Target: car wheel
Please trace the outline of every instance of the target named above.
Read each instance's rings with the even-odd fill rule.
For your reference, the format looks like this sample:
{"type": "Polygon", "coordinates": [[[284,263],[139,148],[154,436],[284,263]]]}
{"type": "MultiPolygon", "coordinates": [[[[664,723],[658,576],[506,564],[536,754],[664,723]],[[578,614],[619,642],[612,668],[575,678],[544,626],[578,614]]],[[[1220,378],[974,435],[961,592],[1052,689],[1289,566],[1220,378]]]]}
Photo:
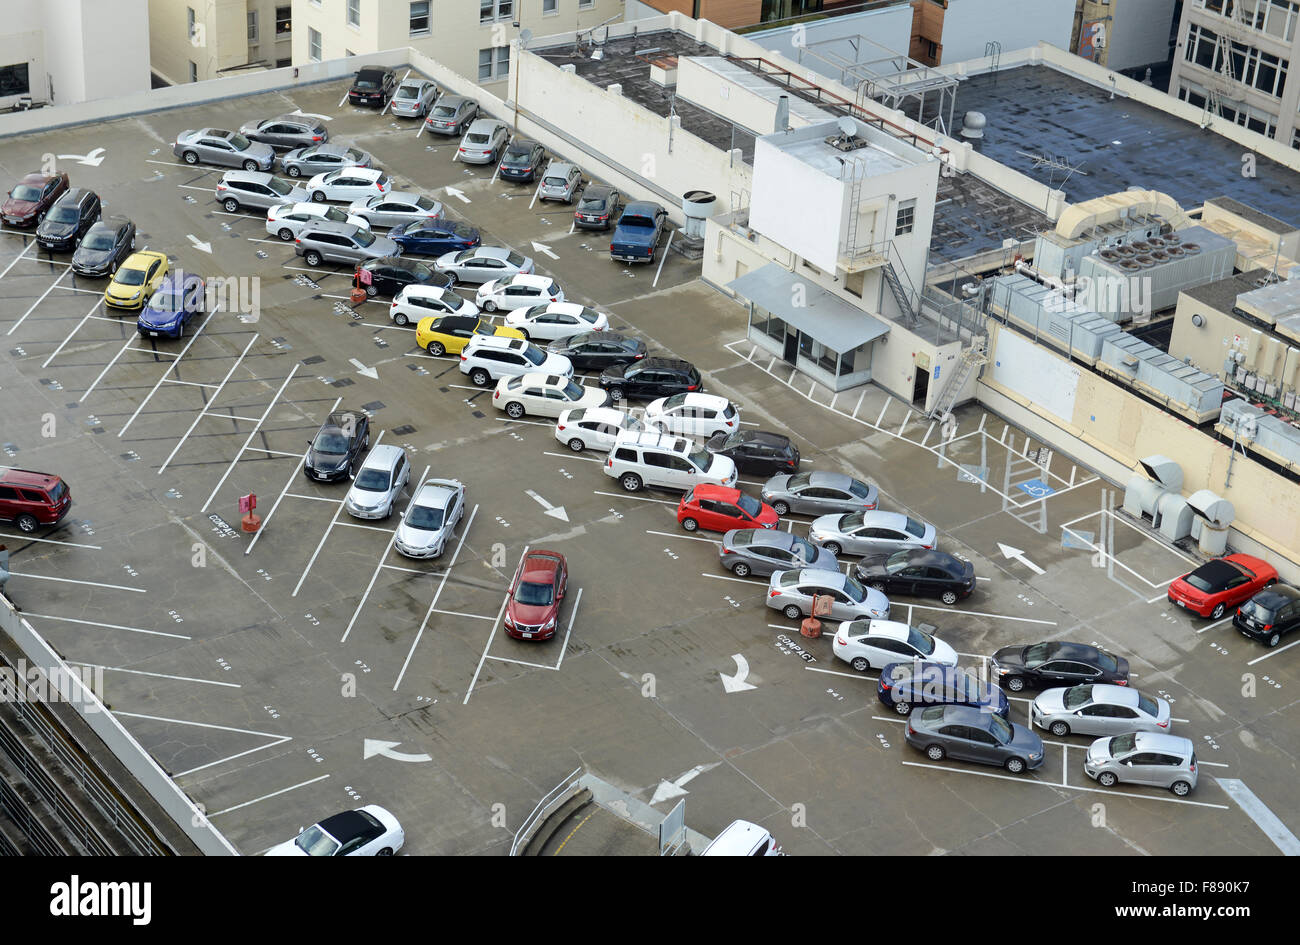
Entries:
{"type": "Polygon", "coordinates": [[[427,345],[426,349],[429,354],[433,356],[442,356],[446,350],[444,345],[439,342],[432,341],[427,345]]]}
{"type": "Polygon", "coordinates": [[[870,582],[869,587],[880,592],[884,593],[886,588],[885,582],[877,580],[877,581],[870,582]]]}
{"type": "Polygon", "coordinates": [[[39,524],[38,520],[33,516],[29,514],[24,514],[17,517],[16,524],[20,531],[27,533],[31,533],[35,531],[39,524]]]}
{"type": "Polygon", "coordinates": [[[324,192],[319,190],[311,193],[311,198],[313,202],[323,203],[326,199],[324,192]]]}
{"type": "Polygon", "coordinates": [[[611,401],[616,403],[624,399],[624,390],[620,387],[611,387],[609,390],[609,394],[611,401]]]}
{"type": "Polygon", "coordinates": [[[525,341],[531,341],[530,333],[525,329],[519,329],[519,331],[525,341]]]}
{"type": "Polygon", "coordinates": [[[863,657],[857,657],[852,660],[850,664],[855,671],[860,672],[865,672],[871,669],[869,661],[863,657]]]}
{"type": "Polygon", "coordinates": [[[1115,785],[1118,779],[1114,773],[1108,771],[1106,772],[1102,772],[1098,777],[1098,783],[1105,787],[1111,787],[1115,785]]]}
{"type": "Polygon", "coordinates": [[[109,272],[110,276],[116,273],[118,266],[117,260],[113,260],[110,265],[110,269],[109,272]]]}
{"type": "Polygon", "coordinates": [[[497,305],[493,300],[489,299],[483,303],[483,309],[489,313],[497,311],[497,305]]]}
{"type": "Polygon", "coordinates": [[[823,545],[823,548],[833,555],[837,556],[841,554],[842,550],[841,546],[835,542],[828,542],[823,545]]]}
{"type": "Polygon", "coordinates": [[[946,753],[945,749],[941,745],[929,745],[926,750],[927,757],[936,762],[944,760],[946,753]]]}
{"type": "Polygon", "coordinates": [[[366,293],[368,297],[372,298],[378,295],[378,287],[372,283],[366,287],[366,293]]]}
{"type": "Polygon", "coordinates": [[[490,381],[490,375],[486,370],[479,368],[472,371],[470,375],[471,381],[479,386],[487,386],[490,381]]]}
{"type": "Polygon", "coordinates": [[[1172,792],[1177,796],[1184,797],[1190,792],[1191,786],[1189,782],[1180,780],[1175,782],[1171,787],[1172,792]]]}
{"type": "Polygon", "coordinates": [[[1271,648],[1277,646],[1280,641],[1280,633],[1275,632],[1266,640],[1266,645],[1271,648]]]}
{"type": "Polygon", "coordinates": [[[787,503],[782,501],[776,501],[772,506],[779,516],[783,516],[789,513],[790,509],[787,503]]]}
{"type": "Polygon", "coordinates": [[[1215,606],[1209,615],[1211,619],[1217,619],[1221,618],[1225,610],[1225,605],[1221,602],[1215,606]]]}
{"type": "Polygon", "coordinates": [[[952,605],[956,603],[958,599],[958,596],[955,591],[947,590],[942,593],[940,600],[947,605],[952,605]]]}
{"type": "Polygon", "coordinates": [[[905,701],[899,701],[894,703],[894,709],[896,713],[902,716],[909,716],[913,708],[911,704],[905,701]]]}
{"type": "Polygon", "coordinates": [[[280,239],[285,242],[293,241],[294,237],[293,231],[288,228],[281,228],[277,234],[280,239]]]}
{"type": "Polygon", "coordinates": [[[370,445],[370,440],[369,433],[367,432],[363,441],[362,448],[363,450],[367,450],[370,445]]]}
{"type": "Polygon", "coordinates": [[[313,251],[309,251],[304,254],[304,259],[309,266],[315,267],[321,265],[322,259],[320,253],[313,251]]]}
{"type": "Polygon", "coordinates": [[[518,420],[522,418],[525,414],[525,410],[522,404],[516,402],[512,402],[507,404],[505,411],[510,418],[518,420]]]}
{"type": "Polygon", "coordinates": [[[1070,731],[1069,726],[1063,722],[1058,721],[1051,724],[1050,729],[1051,733],[1058,737],[1063,737],[1068,735],[1070,731]]]}
{"type": "Polygon", "coordinates": [[[293,178],[300,178],[302,171],[296,166],[291,166],[286,169],[286,173],[293,178]]]}
{"type": "Polygon", "coordinates": [[[192,165],[197,164],[199,159],[197,153],[193,151],[185,151],[182,156],[185,163],[192,165]]]}
{"type": "Polygon", "coordinates": [[[575,437],[569,440],[568,443],[569,448],[574,452],[582,452],[586,446],[583,441],[575,437]]]}
{"type": "Polygon", "coordinates": [[[803,615],[802,609],[797,605],[792,604],[786,606],[783,611],[785,616],[789,619],[800,619],[803,615]]]}
{"type": "Polygon", "coordinates": [[[226,212],[233,213],[239,209],[239,203],[233,198],[229,198],[224,200],[222,205],[226,212]]]}
{"type": "Polygon", "coordinates": [[[405,327],[408,323],[408,319],[406,315],[402,313],[397,313],[393,319],[395,324],[400,327],[405,327]]]}
{"type": "Polygon", "coordinates": [[[185,329],[185,323],[183,319],[178,326],[176,338],[178,340],[184,337],[185,329]]]}
{"type": "Polygon", "coordinates": [[[698,522],[694,519],[689,517],[682,520],[681,524],[684,529],[689,532],[694,532],[698,530],[698,522]]]}
{"type": "Polygon", "coordinates": [[[248,160],[243,163],[243,169],[248,172],[253,172],[258,170],[259,166],[257,162],[253,160],[248,160]]]}
{"type": "Polygon", "coordinates": [[[642,487],[642,480],[638,475],[631,473],[627,473],[621,477],[620,481],[625,490],[629,492],[634,492],[639,491],[642,487]]]}
{"type": "Polygon", "coordinates": [[[1005,763],[1005,767],[1007,771],[1013,774],[1020,774],[1025,770],[1026,764],[1024,760],[1018,757],[1011,757],[1005,763]]]}
{"type": "Polygon", "coordinates": [[[743,562],[737,562],[731,569],[733,574],[738,577],[746,577],[750,574],[751,570],[749,565],[743,562]]]}
{"type": "Polygon", "coordinates": [[[386,847],[379,851],[376,855],[381,856],[390,856],[394,855],[393,849],[386,847]]]}

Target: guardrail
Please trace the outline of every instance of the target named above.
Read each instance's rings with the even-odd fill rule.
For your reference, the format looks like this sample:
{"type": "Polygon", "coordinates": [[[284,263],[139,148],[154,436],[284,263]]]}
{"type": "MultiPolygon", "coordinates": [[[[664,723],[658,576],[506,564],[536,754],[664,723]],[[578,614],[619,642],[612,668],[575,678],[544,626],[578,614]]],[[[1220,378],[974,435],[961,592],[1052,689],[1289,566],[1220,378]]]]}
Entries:
{"type": "Polygon", "coordinates": [[[583,769],[578,767],[540,801],[529,816],[515,833],[509,855],[513,857],[519,855],[518,851],[526,846],[531,837],[531,832],[555,809],[568,800],[569,793],[578,787],[578,778],[583,769]]]}
{"type": "MultiPolygon", "coordinates": [[[[0,779],[0,809],[14,822],[37,853],[44,856],[64,856],[66,852],[46,829],[39,819],[32,812],[27,804],[8,783],[0,779]]],[[[6,838],[0,835],[0,848],[8,855],[22,855],[6,838]]]]}

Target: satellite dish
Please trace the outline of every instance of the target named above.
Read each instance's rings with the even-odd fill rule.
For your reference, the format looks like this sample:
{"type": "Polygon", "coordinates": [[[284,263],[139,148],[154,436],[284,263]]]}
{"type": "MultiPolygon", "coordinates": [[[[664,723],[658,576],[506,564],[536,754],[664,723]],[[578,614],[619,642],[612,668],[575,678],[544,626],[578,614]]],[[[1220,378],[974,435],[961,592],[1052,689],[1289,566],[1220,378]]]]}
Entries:
{"type": "Polygon", "coordinates": [[[519,37],[521,45],[525,46],[529,43],[533,36],[532,30],[525,28],[520,32],[519,37]]]}
{"type": "Polygon", "coordinates": [[[837,126],[842,134],[847,137],[851,137],[855,136],[857,129],[855,121],[851,118],[847,116],[842,116],[837,121],[837,126]]]}

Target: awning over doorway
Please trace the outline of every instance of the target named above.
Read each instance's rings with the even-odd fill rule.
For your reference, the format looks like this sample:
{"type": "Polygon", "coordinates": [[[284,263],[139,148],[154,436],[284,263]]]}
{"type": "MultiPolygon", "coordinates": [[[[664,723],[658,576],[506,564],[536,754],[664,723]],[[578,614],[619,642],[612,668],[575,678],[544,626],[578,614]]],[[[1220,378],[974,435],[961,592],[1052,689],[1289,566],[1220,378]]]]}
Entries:
{"type": "Polygon", "coordinates": [[[888,333],[891,328],[888,323],[850,304],[840,297],[774,263],[769,263],[736,279],[727,285],[739,295],[791,325],[837,353],[847,352],[888,333]],[[801,295],[803,305],[796,304],[801,295]],[[802,286],[798,296],[795,289],[802,286]]]}

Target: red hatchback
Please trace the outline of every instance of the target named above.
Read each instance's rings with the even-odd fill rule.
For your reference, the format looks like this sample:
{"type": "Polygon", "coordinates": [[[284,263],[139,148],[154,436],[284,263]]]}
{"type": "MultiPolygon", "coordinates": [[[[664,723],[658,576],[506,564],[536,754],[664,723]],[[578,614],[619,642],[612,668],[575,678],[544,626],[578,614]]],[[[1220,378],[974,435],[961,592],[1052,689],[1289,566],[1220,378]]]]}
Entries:
{"type": "Polygon", "coordinates": [[[560,607],[567,585],[567,563],[563,555],[555,551],[538,550],[529,552],[521,561],[511,584],[504,620],[504,627],[508,635],[516,639],[543,640],[553,637],[558,624],[560,607]]]}
{"type": "Polygon", "coordinates": [[[1277,582],[1278,576],[1276,570],[1266,562],[1246,554],[1233,554],[1222,558],[1213,559],[1191,572],[1176,579],[1170,584],[1167,597],[1170,601],[1203,617],[1218,619],[1230,608],[1253,597],[1258,591],[1277,582]]]}
{"type": "Polygon", "coordinates": [[[679,523],[688,531],[700,529],[723,532],[735,529],[775,528],[780,518],[773,508],[746,494],[737,489],[708,484],[701,484],[688,491],[679,502],[677,517],[679,523]]]}

